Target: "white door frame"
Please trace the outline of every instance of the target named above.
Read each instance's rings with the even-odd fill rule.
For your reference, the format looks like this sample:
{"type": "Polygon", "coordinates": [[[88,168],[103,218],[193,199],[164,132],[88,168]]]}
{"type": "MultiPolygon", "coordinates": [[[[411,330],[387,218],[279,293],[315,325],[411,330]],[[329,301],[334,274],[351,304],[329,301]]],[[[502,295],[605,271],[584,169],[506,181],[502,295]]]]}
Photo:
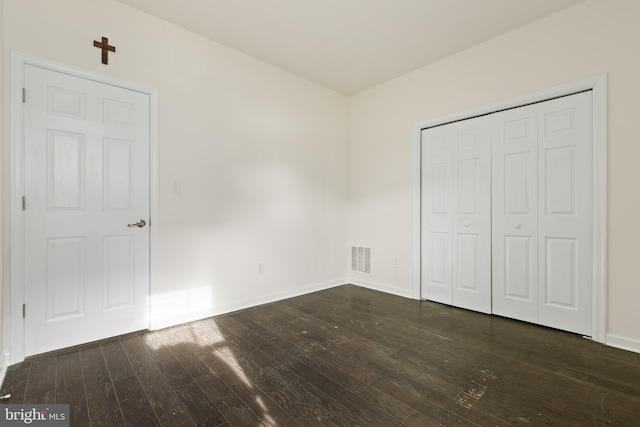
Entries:
{"type": "Polygon", "coordinates": [[[24,229],[25,225],[22,210],[22,198],[24,194],[24,111],[22,99],[22,89],[24,85],[24,73],[25,65],[31,65],[66,74],[143,93],[149,95],[150,129],[150,279],[150,298],[153,293],[155,279],[157,226],[158,186],[157,178],[158,120],[158,92],[155,88],[87,71],[17,52],[11,51],[10,136],[10,146],[7,151],[10,159],[10,227],[11,231],[10,244],[10,295],[8,306],[5,301],[5,309],[9,309],[10,323],[10,337],[5,337],[4,342],[10,343],[9,349],[5,349],[5,364],[15,364],[24,360],[25,350],[25,329],[22,314],[25,292],[24,276],[25,260],[25,240],[24,229]]]}
{"type": "Polygon", "coordinates": [[[421,273],[421,153],[421,130],[425,128],[474,117],[588,90],[592,90],[593,98],[593,227],[593,288],[592,339],[605,344],[606,332],[606,301],[607,224],[607,74],[600,74],[592,77],[545,89],[513,98],[436,118],[423,121],[416,124],[414,132],[414,168],[413,257],[413,285],[412,294],[414,299],[420,299],[421,273]]]}

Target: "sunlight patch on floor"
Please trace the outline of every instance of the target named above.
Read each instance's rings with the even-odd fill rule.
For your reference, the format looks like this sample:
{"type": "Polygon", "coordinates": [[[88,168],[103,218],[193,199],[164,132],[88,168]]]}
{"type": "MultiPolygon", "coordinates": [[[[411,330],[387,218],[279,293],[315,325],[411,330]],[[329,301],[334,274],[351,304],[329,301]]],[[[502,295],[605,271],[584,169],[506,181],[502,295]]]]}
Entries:
{"type": "Polygon", "coordinates": [[[151,324],[153,329],[157,329],[172,325],[184,323],[186,321],[193,320],[194,316],[205,316],[213,311],[215,299],[213,284],[195,284],[179,291],[169,292],[150,296],[150,304],[151,324]]]}
{"type": "MultiPolygon", "coordinates": [[[[153,296],[150,301],[153,321],[156,325],[169,325],[165,328],[156,330],[144,335],[143,340],[150,351],[157,351],[165,347],[170,350],[174,347],[187,346],[191,345],[207,349],[214,358],[228,366],[240,386],[255,394],[254,385],[243,367],[243,360],[238,360],[234,347],[228,343],[226,337],[227,331],[219,326],[214,317],[188,323],[176,322],[176,319],[185,318],[191,313],[205,313],[213,310],[214,304],[213,285],[202,284],[201,286],[193,287],[179,291],[153,296]]],[[[261,396],[256,394],[254,410],[260,418],[267,425],[274,426],[278,423],[270,414],[270,409],[261,396]]],[[[212,373],[216,374],[215,362],[208,367],[212,373]]],[[[206,356],[202,361],[206,363],[206,356]]]]}

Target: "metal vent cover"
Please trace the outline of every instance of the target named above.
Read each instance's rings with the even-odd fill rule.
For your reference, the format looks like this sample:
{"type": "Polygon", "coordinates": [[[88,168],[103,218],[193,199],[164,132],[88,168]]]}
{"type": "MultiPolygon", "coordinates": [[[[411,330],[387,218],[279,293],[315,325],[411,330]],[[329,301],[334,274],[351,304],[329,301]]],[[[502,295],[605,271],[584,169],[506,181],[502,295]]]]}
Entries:
{"type": "Polygon", "coordinates": [[[371,272],[371,249],[369,248],[352,246],[351,255],[351,269],[358,272],[370,274],[371,272]]]}

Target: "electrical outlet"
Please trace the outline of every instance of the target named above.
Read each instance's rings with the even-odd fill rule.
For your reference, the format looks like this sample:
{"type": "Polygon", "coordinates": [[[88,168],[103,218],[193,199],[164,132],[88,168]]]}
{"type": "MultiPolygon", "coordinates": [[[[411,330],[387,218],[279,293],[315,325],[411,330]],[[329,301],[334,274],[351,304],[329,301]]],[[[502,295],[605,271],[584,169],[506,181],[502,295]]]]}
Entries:
{"type": "Polygon", "coordinates": [[[257,268],[257,274],[259,275],[263,275],[264,273],[264,263],[258,263],[257,268]]]}
{"type": "Polygon", "coordinates": [[[395,270],[396,269],[400,268],[399,263],[399,259],[397,258],[393,258],[392,261],[392,266],[395,270]]]}
{"type": "Polygon", "coordinates": [[[177,179],[173,179],[171,182],[170,190],[170,194],[175,195],[180,195],[182,192],[181,181],[177,179]]]}

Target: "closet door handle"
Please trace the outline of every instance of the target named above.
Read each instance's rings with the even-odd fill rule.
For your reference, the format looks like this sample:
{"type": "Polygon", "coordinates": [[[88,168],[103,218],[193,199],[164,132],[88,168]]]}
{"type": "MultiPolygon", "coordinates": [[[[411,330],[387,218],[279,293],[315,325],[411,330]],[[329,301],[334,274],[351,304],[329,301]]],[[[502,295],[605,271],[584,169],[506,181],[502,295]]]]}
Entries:
{"type": "Polygon", "coordinates": [[[517,223],[512,226],[516,229],[520,229],[521,228],[521,224],[517,223]]]}
{"type": "Polygon", "coordinates": [[[469,227],[471,225],[470,222],[466,221],[463,223],[464,227],[469,227]]]}

